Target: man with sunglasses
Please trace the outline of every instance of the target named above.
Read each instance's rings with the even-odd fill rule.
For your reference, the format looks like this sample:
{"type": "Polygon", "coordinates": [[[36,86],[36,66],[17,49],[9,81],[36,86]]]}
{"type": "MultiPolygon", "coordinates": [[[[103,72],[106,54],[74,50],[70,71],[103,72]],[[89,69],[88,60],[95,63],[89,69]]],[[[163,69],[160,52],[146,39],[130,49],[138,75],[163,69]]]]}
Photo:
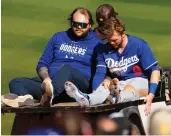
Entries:
{"type": "Polygon", "coordinates": [[[66,31],[60,32],[55,33],[49,41],[38,63],[37,68],[37,72],[40,77],[32,78],[16,78],[12,80],[9,85],[10,92],[18,95],[22,95],[31,94],[35,99],[40,100],[41,105],[46,105],[50,106],[53,102],[62,101],[70,101],[71,98],[66,95],[64,89],[64,84],[66,81],[70,81],[77,85],[79,89],[86,93],[88,93],[89,88],[89,84],[92,76],[92,63],[94,55],[93,54],[95,47],[101,44],[103,42],[97,37],[96,33],[91,30],[91,26],[93,25],[93,21],[92,16],[88,9],[82,8],[76,8],[70,15],[68,19],[70,23],[71,28],[66,31]]]}

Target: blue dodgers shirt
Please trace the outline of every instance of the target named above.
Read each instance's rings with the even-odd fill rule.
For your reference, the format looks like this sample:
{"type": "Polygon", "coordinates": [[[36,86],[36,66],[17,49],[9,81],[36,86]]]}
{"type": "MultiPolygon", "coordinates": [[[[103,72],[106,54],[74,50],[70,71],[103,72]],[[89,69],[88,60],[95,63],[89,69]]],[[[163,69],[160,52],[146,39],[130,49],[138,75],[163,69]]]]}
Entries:
{"type": "Polygon", "coordinates": [[[149,78],[149,72],[150,74],[153,70],[157,70],[159,69],[158,64],[148,44],[143,40],[139,38],[133,36],[127,35],[128,37],[128,42],[124,50],[121,54],[109,44],[104,45],[97,48],[97,60],[96,73],[93,79],[93,90],[96,90],[97,88],[104,79],[106,74],[107,70],[108,69],[110,73],[121,80],[124,80],[129,79],[134,77],[138,77],[149,78]]]}
{"type": "Polygon", "coordinates": [[[71,29],[71,28],[66,31],[60,32],[58,32],[52,36],[52,37],[49,41],[38,63],[37,67],[37,71],[42,67],[47,67],[50,77],[53,78],[58,70],[63,64],[67,64],[77,69],[89,80],[91,76],[91,63],[94,52],[94,50],[96,46],[101,44],[103,42],[97,37],[96,33],[91,30],[89,32],[87,37],[81,39],[77,39],[75,38],[71,29]]]}

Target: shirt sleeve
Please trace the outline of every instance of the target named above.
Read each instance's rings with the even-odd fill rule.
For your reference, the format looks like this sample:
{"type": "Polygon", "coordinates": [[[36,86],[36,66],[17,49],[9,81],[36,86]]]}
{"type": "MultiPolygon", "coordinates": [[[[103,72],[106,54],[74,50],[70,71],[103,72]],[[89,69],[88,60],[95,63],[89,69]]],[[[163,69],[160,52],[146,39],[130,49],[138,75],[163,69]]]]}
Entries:
{"type": "Polygon", "coordinates": [[[92,88],[94,90],[96,90],[103,81],[105,77],[107,69],[107,68],[104,58],[103,54],[99,53],[97,53],[97,59],[96,57],[97,60],[96,71],[95,75],[93,79],[93,83],[92,88]]]}
{"type": "Polygon", "coordinates": [[[53,48],[55,37],[56,39],[55,34],[48,42],[48,43],[45,49],[44,50],[44,51],[38,62],[36,70],[38,71],[41,67],[47,67],[47,69],[50,65],[53,59],[53,53],[54,55],[53,50],[54,52],[53,48]]]}
{"type": "Polygon", "coordinates": [[[142,43],[141,49],[140,60],[140,62],[142,66],[145,71],[151,71],[152,72],[154,70],[158,70],[159,69],[158,65],[158,61],[156,60],[152,51],[149,46],[145,41],[143,45],[142,43]]]}

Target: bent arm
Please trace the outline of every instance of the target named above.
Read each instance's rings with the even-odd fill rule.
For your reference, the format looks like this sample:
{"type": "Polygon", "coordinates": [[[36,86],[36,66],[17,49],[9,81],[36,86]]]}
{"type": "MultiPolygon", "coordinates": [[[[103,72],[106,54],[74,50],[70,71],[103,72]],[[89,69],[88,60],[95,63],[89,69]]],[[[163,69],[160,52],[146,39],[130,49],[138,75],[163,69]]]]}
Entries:
{"type": "Polygon", "coordinates": [[[49,78],[50,78],[48,73],[48,69],[53,60],[53,55],[54,49],[53,51],[54,41],[55,41],[57,37],[54,35],[48,42],[48,43],[45,49],[44,50],[44,51],[41,57],[38,62],[37,67],[36,69],[37,73],[42,80],[43,80],[48,77],[49,78]]]}
{"type": "Polygon", "coordinates": [[[95,75],[93,79],[92,87],[93,91],[95,91],[103,81],[105,77],[107,71],[107,67],[104,59],[103,54],[99,53],[97,53],[97,56],[96,61],[97,59],[96,71],[95,75]]]}
{"type": "Polygon", "coordinates": [[[140,52],[140,56],[141,56],[140,58],[141,64],[144,70],[147,71],[150,78],[149,94],[153,96],[154,96],[157,89],[160,78],[160,72],[158,64],[158,62],[155,58],[153,53],[149,45],[148,45],[145,41],[141,47],[140,52]]]}
{"type": "Polygon", "coordinates": [[[104,80],[106,73],[106,68],[97,67],[95,76],[94,76],[93,81],[93,85],[92,88],[94,92],[104,80]]]}

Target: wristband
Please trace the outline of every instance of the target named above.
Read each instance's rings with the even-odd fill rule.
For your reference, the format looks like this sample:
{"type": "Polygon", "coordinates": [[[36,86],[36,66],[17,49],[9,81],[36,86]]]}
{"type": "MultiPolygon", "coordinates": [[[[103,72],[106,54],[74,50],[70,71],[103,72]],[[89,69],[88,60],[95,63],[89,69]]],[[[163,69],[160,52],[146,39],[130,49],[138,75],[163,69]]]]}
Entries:
{"type": "Polygon", "coordinates": [[[150,88],[149,93],[151,93],[155,95],[156,89],[157,91],[158,84],[156,83],[150,83],[150,88]]]}

